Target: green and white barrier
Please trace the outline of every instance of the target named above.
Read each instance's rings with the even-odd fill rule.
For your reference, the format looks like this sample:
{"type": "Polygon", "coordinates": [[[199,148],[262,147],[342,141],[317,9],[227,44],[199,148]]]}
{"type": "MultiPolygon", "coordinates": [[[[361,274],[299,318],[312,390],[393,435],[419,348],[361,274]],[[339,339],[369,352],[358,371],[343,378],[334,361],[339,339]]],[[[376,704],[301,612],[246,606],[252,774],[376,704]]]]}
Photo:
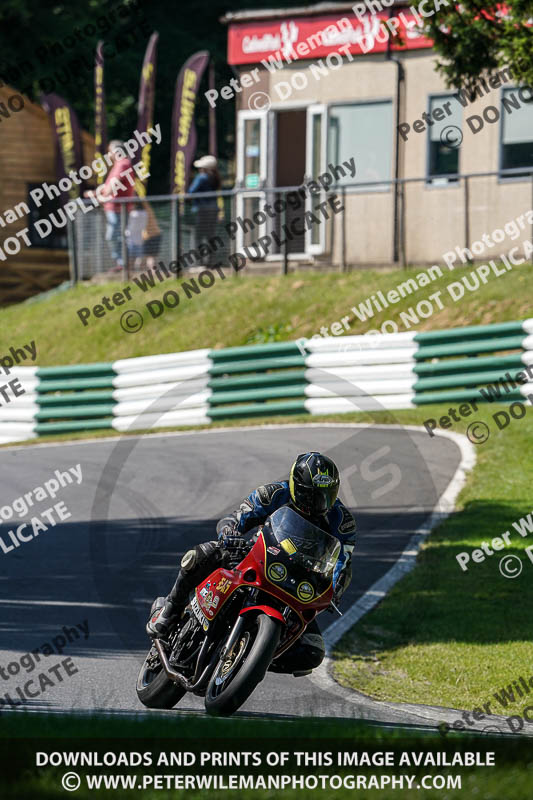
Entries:
{"type": "MultiPolygon", "coordinates": [[[[10,374],[20,380],[25,393],[0,408],[0,443],[19,441],[46,434],[108,429],[121,431],[210,424],[214,420],[285,415],[346,413],[357,410],[402,409],[431,403],[484,400],[479,388],[497,385],[533,362],[533,318],[525,321],[426,332],[332,337],[213,350],[206,349],[127,359],[108,363],[54,367],[12,369],[10,374]]],[[[533,379],[502,392],[501,399],[511,401],[533,393],[533,379]]]]}

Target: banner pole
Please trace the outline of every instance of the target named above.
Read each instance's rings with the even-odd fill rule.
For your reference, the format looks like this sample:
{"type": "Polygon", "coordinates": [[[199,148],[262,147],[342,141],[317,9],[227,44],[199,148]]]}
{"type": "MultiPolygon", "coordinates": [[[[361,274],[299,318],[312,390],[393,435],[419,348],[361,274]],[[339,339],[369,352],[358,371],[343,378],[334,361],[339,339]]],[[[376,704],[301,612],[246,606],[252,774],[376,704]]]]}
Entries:
{"type": "MultiPolygon", "coordinates": [[[[209,103],[209,154],[218,157],[217,146],[216,113],[215,108],[209,103]]],[[[215,67],[213,59],[211,59],[209,65],[209,90],[214,93],[216,91],[215,86],[215,67]]]]}

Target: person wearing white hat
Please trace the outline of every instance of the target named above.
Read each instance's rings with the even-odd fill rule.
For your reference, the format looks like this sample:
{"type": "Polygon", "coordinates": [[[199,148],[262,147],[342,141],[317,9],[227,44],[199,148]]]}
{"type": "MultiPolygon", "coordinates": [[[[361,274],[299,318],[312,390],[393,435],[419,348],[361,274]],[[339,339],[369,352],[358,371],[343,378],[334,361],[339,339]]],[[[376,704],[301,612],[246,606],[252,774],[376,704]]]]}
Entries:
{"type": "Polygon", "coordinates": [[[213,156],[209,155],[205,155],[199,159],[194,162],[194,167],[199,169],[212,170],[217,170],[217,159],[213,156]]]}
{"type": "MultiPolygon", "coordinates": [[[[221,180],[219,172],[217,159],[211,155],[205,155],[193,163],[199,171],[189,187],[189,194],[198,194],[218,191],[221,187],[221,180]]],[[[215,235],[218,212],[217,197],[213,195],[207,197],[195,199],[192,209],[198,216],[197,232],[198,236],[198,246],[202,242],[210,239],[215,235]]],[[[208,259],[208,267],[210,259],[208,259]]]]}

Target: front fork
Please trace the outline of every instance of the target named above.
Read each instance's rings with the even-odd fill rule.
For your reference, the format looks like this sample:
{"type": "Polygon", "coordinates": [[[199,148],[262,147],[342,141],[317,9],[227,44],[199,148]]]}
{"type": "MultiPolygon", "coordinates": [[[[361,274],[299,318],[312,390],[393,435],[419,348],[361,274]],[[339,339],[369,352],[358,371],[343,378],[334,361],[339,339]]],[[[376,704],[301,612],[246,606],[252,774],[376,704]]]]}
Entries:
{"type": "Polygon", "coordinates": [[[257,598],[258,590],[253,588],[249,593],[247,602],[239,614],[230,633],[230,634],[220,653],[220,659],[222,662],[235,644],[245,624],[244,618],[242,615],[248,606],[253,605],[257,598]]]}
{"type": "Polygon", "coordinates": [[[246,603],[240,611],[237,619],[225,644],[221,651],[220,660],[224,660],[226,656],[233,648],[246,624],[245,619],[246,615],[254,611],[259,611],[268,615],[276,619],[286,625],[290,613],[290,609],[287,605],[282,613],[268,605],[256,605],[259,589],[252,589],[249,593],[246,603]]]}

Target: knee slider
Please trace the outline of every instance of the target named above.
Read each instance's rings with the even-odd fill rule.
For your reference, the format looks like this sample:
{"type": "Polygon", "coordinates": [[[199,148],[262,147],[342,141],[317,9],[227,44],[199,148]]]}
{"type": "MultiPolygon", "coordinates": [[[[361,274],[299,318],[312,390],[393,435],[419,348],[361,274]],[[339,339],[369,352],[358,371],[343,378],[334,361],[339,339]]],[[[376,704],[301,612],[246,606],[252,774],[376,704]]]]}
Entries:
{"type": "Polygon", "coordinates": [[[191,572],[198,568],[200,568],[207,562],[213,558],[215,553],[220,551],[216,542],[206,542],[198,545],[185,553],[181,562],[181,568],[186,572],[191,572]]]}
{"type": "Polygon", "coordinates": [[[181,567],[185,572],[189,572],[194,569],[198,562],[196,548],[193,548],[185,553],[181,561],[181,567]]]}

